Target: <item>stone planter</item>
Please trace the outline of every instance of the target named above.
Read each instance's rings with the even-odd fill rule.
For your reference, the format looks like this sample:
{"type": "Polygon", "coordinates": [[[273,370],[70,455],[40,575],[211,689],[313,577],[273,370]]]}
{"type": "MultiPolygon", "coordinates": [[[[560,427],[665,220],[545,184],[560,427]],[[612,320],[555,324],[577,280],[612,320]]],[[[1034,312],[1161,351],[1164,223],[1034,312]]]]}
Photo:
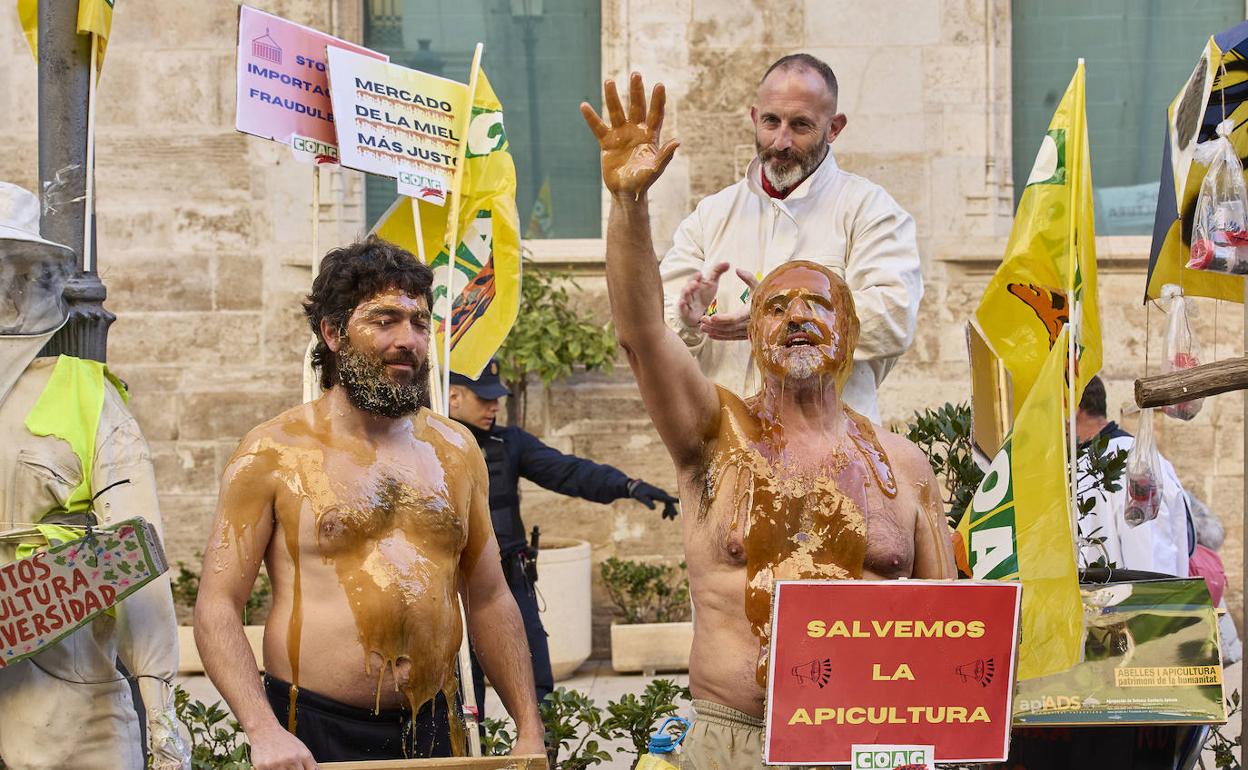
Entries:
{"type": "Polygon", "coordinates": [[[591,545],[582,540],[542,536],[537,561],[540,617],[547,632],[552,669],[555,681],[566,679],[590,656],[592,650],[591,545]]]}
{"type": "MultiPolygon", "coordinates": [[[[192,626],[178,626],[179,658],[178,671],[179,675],[202,675],[205,671],[196,645],[192,626]]],[[[244,630],[258,665],[263,672],[263,644],[264,626],[258,625],[246,625],[244,630]]]]}
{"type": "Polygon", "coordinates": [[[636,624],[612,624],[611,632],[612,667],[617,672],[641,672],[649,677],[660,671],[681,672],[688,670],[693,634],[692,621],[679,622],[636,624]]]}

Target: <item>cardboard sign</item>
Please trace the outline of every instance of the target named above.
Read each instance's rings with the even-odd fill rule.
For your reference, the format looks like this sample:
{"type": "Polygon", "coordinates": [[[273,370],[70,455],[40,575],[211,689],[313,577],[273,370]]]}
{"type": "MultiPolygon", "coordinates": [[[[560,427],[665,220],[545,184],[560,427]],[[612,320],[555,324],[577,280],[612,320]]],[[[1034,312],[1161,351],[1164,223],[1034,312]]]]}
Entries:
{"type": "Polygon", "coordinates": [[[336,161],[338,150],[325,61],[326,47],[350,50],[362,56],[385,61],[388,56],[244,5],[240,7],[237,68],[236,130],[289,145],[300,155],[326,162],[336,161]]]}
{"type": "Polygon", "coordinates": [[[141,518],[134,518],[107,529],[96,529],[91,536],[53,546],[46,551],[0,566],[0,668],[32,656],[88,623],[167,570],[165,557],[154,528],[141,518]]]}
{"type": "Polygon", "coordinates": [[[1007,757],[1020,606],[1021,584],[990,581],[778,581],[775,588],[764,758],[768,764],[795,765],[850,764],[854,744],[933,745],[936,762],[1002,762],[1007,757]]]}
{"type": "Polygon", "coordinates": [[[1015,703],[1015,724],[1022,726],[1160,724],[1220,724],[1226,721],[1218,621],[1204,579],[1172,579],[1080,586],[1085,622],[1083,661],[1067,671],[1019,682],[1015,703]]]}
{"type": "Polygon", "coordinates": [[[456,170],[457,154],[468,111],[467,86],[461,83],[334,48],[327,50],[333,107],[339,118],[336,129],[342,166],[397,179],[400,194],[443,206],[456,170]]]}

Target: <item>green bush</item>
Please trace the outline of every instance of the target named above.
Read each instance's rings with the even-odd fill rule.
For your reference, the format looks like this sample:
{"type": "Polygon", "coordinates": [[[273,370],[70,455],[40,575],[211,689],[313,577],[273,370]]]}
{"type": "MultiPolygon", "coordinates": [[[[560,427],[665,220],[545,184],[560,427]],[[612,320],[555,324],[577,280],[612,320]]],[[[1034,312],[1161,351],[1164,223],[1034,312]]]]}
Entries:
{"type": "Polygon", "coordinates": [[[943,498],[950,527],[956,527],[973,497],[985,473],[975,464],[972,442],[972,410],[968,403],[957,404],[946,403],[940,407],[917,412],[907,427],[906,437],[924,451],[934,473],[946,492],[943,498]]]}
{"type": "MultiPolygon", "coordinates": [[[[192,570],[183,562],[179,561],[176,566],[178,571],[171,581],[171,587],[173,598],[180,620],[189,620],[193,612],[198,594],[200,575],[192,570]]],[[[267,614],[272,593],[271,582],[267,574],[261,572],[243,610],[243,623],[262,623],[267,614]]]]}
{"type": "MultiPolygon", "coordinates": [[[[646,752],[649,740],[656,723],[660,720],[676,714],[678,710],[677,699],[691,700],[690,690],[667,679],[657,679],[649,682],[640,698],[631,693],[625,695],[618,701],[608,703],[607,710],[610,716],[604,724],[604,730],[609,731],[613,737],[626,737],[632,744],[631,750],[636,758],[646,752]]],[[[617,753],[627,754],[631,749],[618,747],[617,753]]]]}
{"type": "Polygon", "coordinates": [[[500,365],[500,375],[513,394],[507,401],[508,424],[524,427],[528,374],[536,374],[547,388],[556,380],[568,376],[578,364],[589,370],[600,369],[610,373],[616,351],[616,339],[610,323],[598,324],[572,304],[569,288],[579,291],[579,287],[571,277],[563,273],[537,267],[533,261],[525,259],[523,266],[522,299],[514,326],[496,355],[500,365]]]}
{"type": "Polygon", "coordinates": [[[689,590],[685,563],[681,562],[679,567],[622,560],[612,557],[603,562],[600,574],[611,601],[625,624],[684,621],[689,619],[689,590]]]}
{"type": "Polygon", "coordinates": [[[175,686],[175,711],[177,719],[190,731],[192,770],[249,770],[252,766],[250,760],[250,749],[240,725],[218,702],[210,706],[191,698],[183,688],[175,686]]]}
{"type": "MultiPolygon", "coordinates": [[[[609,761],[612,755],[602,747],[603,742],[627,739],[631,746],[616,748],[617,754],[632,755],[634,766],[645,751],[651,734],[658,722],[678,711],[678,700],[688,701],[691,697],[689,690],[667,678],[650,681],[641,695],[629,693],[617,701],[609,701],[604,709],[599,707],[584,693],[560,687],[545,699],[541,707],[550,770],[582,770],[609,761]]],[[[509,721],[488,718],[484,720],[485,736],[482,745],[484,755],[504,755],[510,752],[515,742],[509,721]]]]}

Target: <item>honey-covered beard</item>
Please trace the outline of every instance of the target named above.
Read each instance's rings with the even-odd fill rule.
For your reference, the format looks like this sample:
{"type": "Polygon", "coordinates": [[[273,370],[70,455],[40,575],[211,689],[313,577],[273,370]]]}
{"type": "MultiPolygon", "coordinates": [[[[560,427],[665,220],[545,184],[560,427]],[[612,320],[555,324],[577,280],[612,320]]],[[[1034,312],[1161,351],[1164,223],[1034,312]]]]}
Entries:
{"type": "Polygon", "coordinates": [[[387,361],[380,356],[355,348],[345,334],[340,337],[340,348],[335,354],[340,383],[352,404],[360,410],[383,417],[397,418],[412,414],[423,405],[428,404],[427,386],[429,371],[428,358],[418,363],[410,354],[399,354],[389,363],[403,363],[412,366],[411,382],[403,383],[396,380],[386,371],[387,361]]]}

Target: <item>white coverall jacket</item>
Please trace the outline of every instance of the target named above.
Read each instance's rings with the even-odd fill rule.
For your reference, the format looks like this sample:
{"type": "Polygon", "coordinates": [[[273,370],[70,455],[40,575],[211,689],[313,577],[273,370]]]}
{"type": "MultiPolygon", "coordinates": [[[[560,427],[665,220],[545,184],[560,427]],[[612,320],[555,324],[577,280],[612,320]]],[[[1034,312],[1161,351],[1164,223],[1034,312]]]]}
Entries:
{"type": "MultiPolygon", "coordinates": [[[[1081,538],[1105,536],[1104,547],[1110,560],[1117,568],[1156,572],[1181,577],[1189,576],[1187,511],[1183,487],[1171,463],[1158,453],[1162,488],[1161,507],[1156,518],[1133,527],[1124,520],[1127,493],[1125,473],[1121,481],[1121,490],[1108,494],[1098,484],[1092,494],[1096,495],[1096,503],[1091,513],[1078,521],[1081,538]]],[[[1109,440],[1108,451],[1111,455],[1118,450],[1129,452],[1135,441],[1131,435],[1116,435],[1109,440]]],[[[1083,545],[1080,550],[1080,566],[1093,563],[1104,554],[1095,545],[1083,545]]],[[[1080,459],[1081,470],[1086,470],[1086,461],[1080,459]]]]}
{"type": "MultiPolygon", "coordinates": [[[[114,680],[120,676],[114,662],[118,657],[132,675],[146,675],[137,680],[147,710],[172,711],[172,687],[152,676],[171,681],[178,663],[177,629],[168,576],[161,576],[116,605],[116,618],[104,615],[33,658],[0,669],[0,757],[5,767],[17,770],[143,770],[144,758],[139,721],[127,681],[87,685],[67,682],[114,680]]],[[[0,336],[0,512],[0,530],[23,528],[64,504],[82,477],[79,458],[65,441],[53,436],[35,436],[25,428],[25,418],[37,401],[58,359],[33,357],[53,333],[34,336],[0,336]]],[[[103,493],[94,506],[104,525],[139,516],[162,530],[150,450],[118,392],[108,383],[97,430],[91,494],[125,478],[131,481],[103,493]]],[[[0,564],[13,561],[16,543],[0,543],[0,564]]]]}
{"type": "MultiPolygon", "coordinates": [[[[861,177],[840,170],[830,149],[817,169],[783,200],[771,198],[760,186],[761,165],[756,157],[748,167],[744,180],[702,200],[676,231],[673,245],[661,263],[667,322],[679,333],[709,378],[744,398],[760,389],[748,341],[716,341],[682,324],[677,307],[681,291],[690,278],[722,261],[762,276],[789,260],[802,259],[824,264],[843,276],[853,293],[860,329],[853,370],[841,396],[849,407],[878,423],[877,390],[899,356],[912,344],[923,287],[914,220],[883,188],[861,177]]],[[[744,284],[730,271],[721,277],[716,302],[718,312],[736,312],[748,305],[744,284]]]]}

